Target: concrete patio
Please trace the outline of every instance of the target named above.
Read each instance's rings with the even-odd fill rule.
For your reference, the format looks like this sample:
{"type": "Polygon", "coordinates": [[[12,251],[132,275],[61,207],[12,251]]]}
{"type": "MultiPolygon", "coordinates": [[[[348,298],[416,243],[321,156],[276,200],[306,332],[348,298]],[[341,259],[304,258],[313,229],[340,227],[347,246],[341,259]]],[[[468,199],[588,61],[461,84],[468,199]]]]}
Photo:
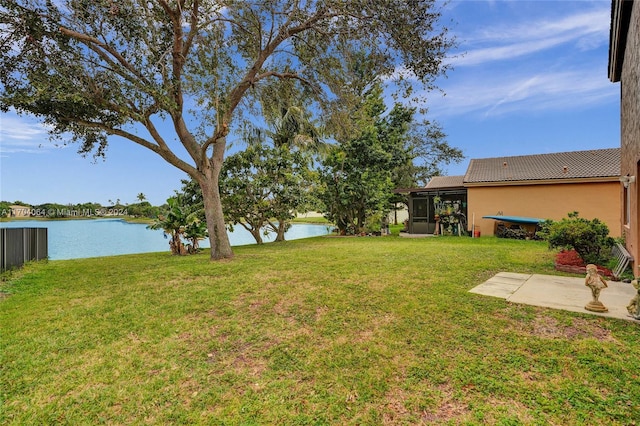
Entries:
{"type": "Polygon", "coordinates": [[[607,281],[608,287],[602,290],[599,300],[608,308],[609,312],[601,313],[589,311],[583,308],[591,299],[591,291],[585,284],[585,278],[502,272],[474,288],[470,292],[488,296],[499,297],[515,303],[545,307],[627,320],[640,324],[640,321],[629,316],[626,307],[637,292],[630,283],[607,281]]]}

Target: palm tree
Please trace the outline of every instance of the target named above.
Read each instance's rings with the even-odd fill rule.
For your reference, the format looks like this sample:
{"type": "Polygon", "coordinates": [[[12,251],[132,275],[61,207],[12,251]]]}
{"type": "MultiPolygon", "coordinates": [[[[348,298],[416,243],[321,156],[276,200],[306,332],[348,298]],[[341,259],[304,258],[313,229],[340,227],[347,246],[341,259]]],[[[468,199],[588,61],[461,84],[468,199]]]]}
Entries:
{"type": "Polygon", "coordinates": [[[282,107],[280,111],[280,116],[275,118],[271,124],[272,129],[266,133],[273,140],[275,147],[281,147],[286,146],[290,148],[300,149],[313,154],[322,154],[326,152],[328,145],[322,138],[322,129],[311,121],[309,114],[304,110],[297,106],[290,106],[286,108],[282,107]]]}
{"type": "Polygon", "coordinates": [[[185,209],[181,206],[179,197],[170,197],[167,202],[169,208],[166,215],[158,215],[158,218],[150,225],[146,228],[157,230],[162,228],[165,238],[170,237],[169,243],[172,254],[177,255],[184,255],[194,253],[199,250],[199,241],[207,237],[206,227],[206,223],[200,221],[195,213],[188,214],[185,209]],[[185,246],[182,240],[183,237],[190,240],[191,244],[185,246]]]}
{"type": "Polygon", "coordinates": [[[184,232],[185,222],[185,214],[174,196],[166,200],[169,207],[169,209],[166,215],[158,215],[158,218],[150,225],[146,228],[157,230],[162,228],[165,238],[170,237],[169,243],[172,254],[177,255],[184,255],[188,253],[182,241],[181,236],[184,232]]]}
{"type": "Polygon", "coordinates": [[[140,192],[137,196],[137,200],[138,199],[140,203],[146,200],[146,198],[145,194],[141,193],[140,192]]]}

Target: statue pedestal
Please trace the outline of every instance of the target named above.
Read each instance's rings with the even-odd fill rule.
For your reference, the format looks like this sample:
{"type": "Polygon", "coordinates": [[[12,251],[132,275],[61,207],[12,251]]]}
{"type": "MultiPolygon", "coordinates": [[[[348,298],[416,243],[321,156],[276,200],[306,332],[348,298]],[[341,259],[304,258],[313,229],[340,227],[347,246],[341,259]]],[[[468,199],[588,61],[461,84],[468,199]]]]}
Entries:
{"type": "Polygon", "coordinates": [[[597,312],[608,312],[608,308],[607,308],[599,301],[590,301],[585,307],[585,309],[590,311],[597,312]]]}

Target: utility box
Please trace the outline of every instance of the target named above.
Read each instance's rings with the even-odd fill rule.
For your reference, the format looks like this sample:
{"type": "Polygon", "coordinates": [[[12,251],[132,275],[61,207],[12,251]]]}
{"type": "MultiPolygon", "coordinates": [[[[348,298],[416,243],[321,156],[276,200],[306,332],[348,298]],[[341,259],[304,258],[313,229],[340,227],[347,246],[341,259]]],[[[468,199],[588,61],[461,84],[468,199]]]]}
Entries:
{"type": "Polygon", "coordinates": [[[0,228],[0,270],[3,271],[21,266],[27,261],[46,259],[48,256],[48,228],[0,228]]]}

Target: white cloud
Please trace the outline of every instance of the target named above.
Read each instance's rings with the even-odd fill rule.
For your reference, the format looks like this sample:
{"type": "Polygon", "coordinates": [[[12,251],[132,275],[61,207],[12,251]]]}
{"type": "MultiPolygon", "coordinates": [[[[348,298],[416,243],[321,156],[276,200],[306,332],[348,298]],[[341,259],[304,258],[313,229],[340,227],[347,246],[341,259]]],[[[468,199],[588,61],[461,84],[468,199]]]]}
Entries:
{"type": "Polygon", "coordinates": [[[451,63],[455,66],[468,66],[477,65],[492,61],[516,59],[516,58],[544,50],[549,49],[569,41],[574,37],[570,36],[563,36],[561,37],[554,37],[538,40],[534,40],[511,44],[503,46],[495,46],[471,50],[460,56],[452,59],[451,63]]]}
{"type": "Polygon", "coordinates": [[[45,147],[53,147],[53,145],[48,143],[48,134],[45,126],[24,117],[20,117],[11,112],[9,113],[3,113],[0,119],[0,154],[4,155],[10,153],[42,153],[45,147]]]}
{"type": "MultiPolygon", "coordinates": [[[[556,2],[500,3],[500,13],[496,14],[491,3],[490,23],[478,14],[470,16],[468,20],[459,22],[463,26],[458,36],[461,42],[460,51],[467,51],[464,55],[450,59],[454,67],[447,79],[439,80],[439,84],[445,93],[445,97],[430,97],[428,105],[430,113],[436,116],[474,115],[481,118],[532,112],[563,112],[588,108],[618,102],[619,89],[607,79],[606,67],[609,32],[610,11],[608,3],[556,2]]],[[[456,2],[460,10],[465,2],[456,2]]],[[[458,10],[460,16],[467,12],[458,10]]],[[[473,11],[483,10],[477,7],[473,11]]]]}
{"type": "Polygon", "coordinates": [[[513,26],[495,27],[478,31],[473,35],[473,39],[477,42],[505,41],[506,39],[513,40],[523,40],[545,38],[551,35],[558,35],[564,33],[571,33],[577,38],[587,34],[598,33],[604,33],[608,34],[609,27],[610,10],[608,6],[585,12],[579,12],[566,16],[557,16],[556,19],[541,18],[536,20],[532,19],[525,22],[513,26]]]}
{"type": "Polygon", "coordinates": [[[437,116],[448,116],[468,114],[475,114],[482,117],[496,116],[521,111],[556,111],[585,108],[604,102],[614,102],[618,100],[618,89],[607,80],[606,75],[590,74],[582,70],[567,70],[558,72],[523,74],[505,72],[496,76],[479,78],[445,88],[446,97],[432,99],[429,110],[437,116]]]}
{"type": "Polygon", "coordinates": [[[4,137],[11,139],[24,140],[29,140],[46,134],[46,130],[41,126],[37,124],[26,123],[16,118],[2,118],[2,128],[0,129],[0,133],[4,137]]]}
{"type": "Polygon", "coordinates": [[[451,63],[455,66],[472,66],[495,61],[513,59],[572,43],[579,50],[588,50],[596,48],[608,42],[609,22],[610,12],[608,8],[601,8],[585,12],[580,12],[567,16],[561,16],[554,20],[544,19],[532,20],[513,26],[500,26],[482,29],[467,35],[458,35],[462,41],[461,50],[466,53],[451,59],[451,63]]]}

